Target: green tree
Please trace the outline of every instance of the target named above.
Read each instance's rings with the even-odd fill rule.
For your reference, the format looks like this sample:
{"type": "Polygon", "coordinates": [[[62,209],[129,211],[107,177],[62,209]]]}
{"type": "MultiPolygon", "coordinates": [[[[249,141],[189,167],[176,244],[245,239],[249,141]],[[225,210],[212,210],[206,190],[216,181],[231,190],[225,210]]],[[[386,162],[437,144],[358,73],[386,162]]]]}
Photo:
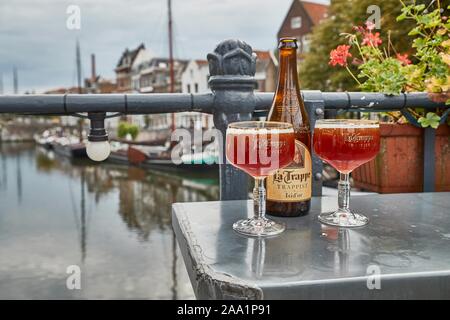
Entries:
{"type": "MultiPolygon", "coordinates": [[[[414,54],[412,47],[412,37],[408,37],[408,33],[412,28],[415,22],[408,20],[397,22],[396,17],[401,14],[402,5],[400,0],[331,0],[328,16],[328,18],[315,28],[312,35],[310,52],[306,56],[299,68],[301,84],[303,89],[312,89],[326,91],[346,91],[358,90],[354,80],[352,79],[344,68],[333,68],[328,64],[330,51],[335,48],[340,44],[345,44],[345,40],[340,33],[351,33],[353,26],[362,25],[371,16],[367,11],[367,7],[375,5],[380,8],[380,25],[381,29],[375,31],[380,32],[383,41],[388,41],[388,34],[397,52],[404,53],[414,54]]],[[[450,4],[450,0],[441,0],[441,4],[444,9],[450,4]]],[[[432,0],[416,0],[417,5],[418,3],[430,4],[432,0]]],[[[404,4],[414,2],[411,0],[403,0],[404,4]]],[[[357,67],[350,65],[354,72],[357,67]]],[[[357,56],[357,52],[351,52],[353,56],[357,56]]]]}
{"type": "Polygon", "coordinates": [[[127,122],[121,121],[123,122],[120,122],[117,130],[118,130],[117,134],[119,138],[126,138],[126,137],[129,133],[134,141],[135,140],[139,133],[139,129],[138,126],[127,122]]]}

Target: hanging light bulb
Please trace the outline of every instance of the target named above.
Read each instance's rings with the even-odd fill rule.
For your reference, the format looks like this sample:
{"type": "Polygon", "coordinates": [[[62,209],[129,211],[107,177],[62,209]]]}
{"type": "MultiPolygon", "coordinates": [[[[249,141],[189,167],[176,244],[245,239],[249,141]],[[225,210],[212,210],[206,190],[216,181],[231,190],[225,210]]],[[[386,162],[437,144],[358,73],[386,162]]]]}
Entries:
{"type": "Polygon", "coordinates": [[[90,132],[88,136],[88,141],[86,144],[86,152],[89,158],[95,161],[103,161],[109,157],[110,151],[110,145],[108,139],[108,135],[105,129],[104,122],[107,113],[97,112],[99,113],[89,113],[88,116],[90,120],[91,127],[90,128],[90,132]]]}

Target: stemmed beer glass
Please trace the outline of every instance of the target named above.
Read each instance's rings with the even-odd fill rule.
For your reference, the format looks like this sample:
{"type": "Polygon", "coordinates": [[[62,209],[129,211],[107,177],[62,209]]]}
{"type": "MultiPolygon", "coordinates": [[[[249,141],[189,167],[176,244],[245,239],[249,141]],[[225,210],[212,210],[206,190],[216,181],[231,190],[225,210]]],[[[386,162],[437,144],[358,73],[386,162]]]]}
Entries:
{"type": "Polygon", "coordinates": [[[271,236],[282,232],[285,228],[284,224],[273,221],[265,217],[265,211],[266,193],[264,185],[264,181],[267,176],[273,174],[277,170],[286,167],[293,161],[295,152],[295,142],[294,131],[292,125],[288,123],[263,121],[248,121],[229,124],[226,134],[226,156],[229,162],[234,166],[246,172],[255,179],[255,186],[253,190],[254,206],[254,216],[248,219],[240,220],[233,224],[233,229],[239,233],[250,236],[271,236]]]}
{"type": "Polygon", "coordinates": [[[314,132],[314,151],[321,159],[327,162],[340,172],[340,180],[338,186],[338,203],[339,207],[337,211],[328,213],[320,213],[319,220],[324,224],[342,227],[359,227],[368,223],[368,218],[361,214],[350,211],[349,206],[350,191],[349,174],[356,168],[374,158],[378,153],[380,146],[380,135],[378,122],[369,120],[348,120],[327,119],[316,121],[314,132]]]}

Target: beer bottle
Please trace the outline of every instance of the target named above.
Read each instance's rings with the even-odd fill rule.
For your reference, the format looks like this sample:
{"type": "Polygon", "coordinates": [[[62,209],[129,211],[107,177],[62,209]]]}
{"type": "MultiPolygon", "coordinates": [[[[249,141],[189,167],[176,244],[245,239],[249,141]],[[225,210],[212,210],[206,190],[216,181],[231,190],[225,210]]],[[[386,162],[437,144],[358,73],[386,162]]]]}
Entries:
{"type": "Polygon", "coordinates": [[[278,170],[274,175],[267,177],[266,187],[267,189],[267,204],[266,202],[267,213],[274,216],[291,217],[304,215],[308,214],[310,207],[311,191],[312,185],[311,137],[309,121],[308,117],[300,91],[297,69],[297,40],[294,38],[282,38],[279,42],[279,77],[276,91],[271,108],[268,115],[268,121],[287,122],[292,124],[294,128],[296,139],[296,154],[294,160],[291,165],[286,168],[278,170]]]}

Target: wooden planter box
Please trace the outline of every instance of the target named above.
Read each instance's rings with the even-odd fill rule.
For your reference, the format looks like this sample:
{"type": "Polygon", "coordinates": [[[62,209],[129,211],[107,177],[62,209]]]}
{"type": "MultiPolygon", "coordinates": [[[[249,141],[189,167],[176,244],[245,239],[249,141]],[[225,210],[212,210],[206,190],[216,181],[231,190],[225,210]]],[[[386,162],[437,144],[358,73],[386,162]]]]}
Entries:
{"type": "MultiPolygon", "coordinates": [[[[411,125],[407,125],[380,123],[381,141],[380,152],[375,159],[357,168],[352,174],[355,186],[359,188],[381,193],[390,193],[423,192],[423,134],[424,130],[411,125]]],[[[435,153],[435,191],[450,191],[450,127],[446,125],[442,125],[436,130],[435,153]]]]}

